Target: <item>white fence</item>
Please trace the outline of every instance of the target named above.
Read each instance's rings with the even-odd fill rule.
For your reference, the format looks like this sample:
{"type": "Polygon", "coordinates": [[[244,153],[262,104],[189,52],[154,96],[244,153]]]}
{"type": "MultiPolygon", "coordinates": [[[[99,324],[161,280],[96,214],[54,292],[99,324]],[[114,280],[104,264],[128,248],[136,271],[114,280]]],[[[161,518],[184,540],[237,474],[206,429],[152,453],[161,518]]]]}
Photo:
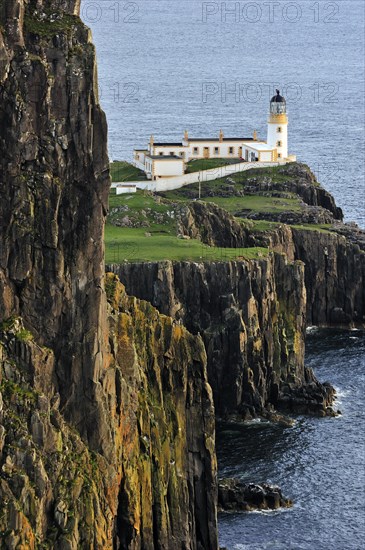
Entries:
{"type": "MultiPolygon", "coordinates": [[[[193,183],[210,181],[215,180],[219,178],[228,177],[234,173],[241,172],[254,168],[260,168],[271,167],[286,164],[286,161],[276,162],[257,162],[243,162],[210,169],[174,177],[165,178],[161,178],[157,180],[136,181],[128,182],[131,185],[136,185],[138,189],[150,190],[156,192],[174,190],[193,183]]],[[[112,182],[112,188],[114,188],[126,182],[112,182]]]]}

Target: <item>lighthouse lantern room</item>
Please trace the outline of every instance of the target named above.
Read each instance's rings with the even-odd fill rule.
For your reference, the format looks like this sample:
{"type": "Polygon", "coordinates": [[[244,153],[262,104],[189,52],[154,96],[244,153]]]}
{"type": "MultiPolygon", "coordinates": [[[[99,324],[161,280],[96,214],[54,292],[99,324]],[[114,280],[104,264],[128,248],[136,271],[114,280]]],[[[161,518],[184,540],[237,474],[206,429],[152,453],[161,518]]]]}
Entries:
{"type": "Polygon", "coordinates": [[[286,101],[284,97],[280,95],[280,91],[276,89],[276,95],[273,96],[270,102],[270,110],[268,122],[267,137],[267,145],[274,150],[276,150],[277,160],[284,159],[288,157],[288,122],[286,106],[286,101]]]}

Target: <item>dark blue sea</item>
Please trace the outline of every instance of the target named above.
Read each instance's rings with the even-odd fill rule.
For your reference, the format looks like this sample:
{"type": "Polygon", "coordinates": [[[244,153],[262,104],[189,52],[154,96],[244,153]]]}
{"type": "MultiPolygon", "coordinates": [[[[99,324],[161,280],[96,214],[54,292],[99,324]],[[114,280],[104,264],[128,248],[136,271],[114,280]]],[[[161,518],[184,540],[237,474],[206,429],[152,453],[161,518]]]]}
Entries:
{"type": "MultiPolygon", "coordinates": [[[[131,159],[133,147],[145,147],[151,133],[158,140],[180,141],[186,128],[193,137],[215,136],[221,127],[226,136],[251,136],[255,128],[260,138],[265,139],[268,105],[276,87],[286,96],[289,110],[289,150],[311,166],[318,179],[335,197],[337,204],[344,209],[346,219],[365,227],[364,138],[364,2],[359,0],[322,1],[256,1],[138,0],[134,2],[110,0],[82,0],[82,18],[91,27],[97,48],[101,103],[107,115],[109,127],[109,151],[111,159],[131,159]]],[[[362,550],[365,546],[365,426],[364,413],[365,333],[356,331],[314,331],[308,335],[306,359],[320,380],[333,382],[338,391],[338,406],[344,414],[336,419],[298,418],[293,428],[260,423],[218,426],[217,447],[221,475],[234,475],[253,482],[268,481],[281,485],[285,494],[296,502],[292,509],[280,512],[221,515],[220,520],[220,543],[231,550],[362,550]]]]}
{"type": "Polygon", "coordinates": [[[247,481],[260,483],[267,480],[282,487],[284,494],[294,500],[294,507],[282,511],[232,514],[221,514],[220,519],[220,543],[231,550],[363,550],[365,546],[365,413],[364,406],[365,384],[365,331],[336,331],[326,330],[312,330],[307,336],[306,361],[315,371],[321,381],[330,380],[337,390],[337,407],[342,413],[340,417],[324,419],[297,417],[294,427],[285,427],[268,423],[255,423],[244,425],[220,424],[217,431],[217,447],[220,476],[235,476],[247,481]]]}

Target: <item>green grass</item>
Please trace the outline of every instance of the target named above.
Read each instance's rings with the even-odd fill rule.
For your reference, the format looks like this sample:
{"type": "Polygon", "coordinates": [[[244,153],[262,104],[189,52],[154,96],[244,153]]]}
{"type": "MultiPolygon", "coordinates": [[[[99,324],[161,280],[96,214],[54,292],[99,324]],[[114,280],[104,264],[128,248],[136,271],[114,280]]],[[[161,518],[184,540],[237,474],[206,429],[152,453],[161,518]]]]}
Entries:
{"type": "MultiPolygon", "coordinates": [[[[193,261],[227,261],[241,258],[252,259],[264,256],[269,252],[266,248],[254,248],[238,249],[209,247],[198,240],[177,238],[176,220],[171,214],[175,208],[174,202],[145,191],[139,191],[134,194],[116,195],[114,190],[110,195],[110,212],[105,232],[106,254],[106,263],[173,260],[178,261],[188,260],[193,261]],[[115,225],[126,215],[135,227],[119,227],[115,225]]],[[[231,212],[235,213],[237,209],[242,210],[246,205],[250,210],[254,208],[287,209],[288,202],[293,203],[293,199],[287,199],[284,205],[282,199],[274,199],[267,197],[247,196],[249,197],[214,197],[205,200],[214,202],[231,212]]],[[[242,219],[242,223],[247,223],[254,230],[269,230],[275,225],[270,222],[246,220],[242,219]]],[[[180,196],[179,202],[186,202],[186,198],[182,201],[180,196]]]]}
{"type": "Polygon", "coordinates": [[[0,384],[0,390],[6,400],[11,400],[13,396],[16,396],[19,404],[35,404],[37,399],[37,393],[26,385],[22,386],[18,384],[11,380],[3,379],[0,384]]]}
{"type": "Polygon", "coordinates": [[[64,15],[60,18],[53,21],[49,19],[40,20],[33,16],[27,15],[24,20],[25,30],[30,33],[35,34],[43,38],[49,38],[57,34],[66,33],[72,30],[73,27],[82,23],[79,17],[71,15],[64,15]]]}
{"type": "Polygon", "coordinates": [[[256,258],[268,253],[267,249],[254,248],[250,249],[230,249],[209,247],[196,240],[187,240],[176,237],[176,223],[174,217],[167,215],[174,210],[174,204],[141,190],[136,193],[116,196],[115,192],[110,194],[110,212],[105,234],[106,252],[106,263],[119,263],[125,261],[193,260],[198,261],[228,260],[240,258],[256,258]],[[126,215],[135,225],[144,222],[149,224],[145,227],[118,227],[114,225],[116,221],[126,215]],[[156,223],[156,215],[162,216],[163,223],[156,223]],[[128,211],[124,209],[127,205],[128,211]]]}
{"type": "Polygon", "coordinates": [[[156,225],[163,225],[170,229],[175,229],[175,219],[168,214],[174,210],[174,206],[164,199],[154,196],[150,193],[145,191],[138,191],[133,194],[116,195],[115,190],[112,190],[109,199],[110,212],[108,218],[110,225],[117,225],[120,220],[127,216],[131,221],[134,226],[142,225],[147,229],[156,225]]]}
{"type": "Polygon", "coordinates": [[[315,231],[325,233],[331,233],[332,231],[331,232],[332,225],[330,224],[302,224],[298,225],[291,225],[291,227],[298,230],[302,230],[315,231]]]}
{"type": "Polygon", "coordinates": [[[253,195],[248,195],[243,197],[239,197],[235,196],[231,197],[216,197],[201,199],[207,202],[211,202],[226,210],[233,215],[239,216],[240,212],[245,211],[268,213],[275,213],[287,211],[300,211],[300,200],[292,198],[282,198],[253,195]]]}
{"type": "MultiPolygon", "coordinates": [[[[251,169],[244,172],[230,174],[228,169],[226,175],[215,180],[205,182],[201,182],[201,196],[204,197],[215,195],[224,195],[227,187],[232,185],[227,181],[227,177],[236,184],[236,190],[240,190],[244,191],[246,186],[254,182],[266,180],[274,184],[288,182],[294,178],[287,174],[285,165],[284,166],[270,167],[251,169]]],[[[174,200],[184,200],[198,197],[199,187],[198,182],[173,191],[164,192],[159,194],[165,197],[174,200]]]]}
{"type": "MultiPolygon", "coordinates": [[[[287,211],[299,212],[301,208],[301,199],[295,194],[284,192],[282,197],[278,196],[271,196],[266,190],[264,195],[246,195],[240,196],[240,192],[245,193],[246,186],[250,185],[250,182],[258,179],[269,178],[271,182],[288,181],[288,177],[282,171],[284,167],[270,167],[261,169],[254,169],[241,173],[236,173],[229,176],[229,179],[233,181],[233,185],[226,177],[207,182],[201,182],[201,200],[208,202],[212,202],[234,215],[242,217],[246,217],[248,212],[277,213],[287,211]]],[[[169,200],[186,202],[199,196],[199,184],[192,184],[176,190],[160,193],[160,195],[169,200]]],[[[281,193],[275,190],[276,195],[281,193]]]]}
{"type": "Polygon", "coordinates": [[[276,222],[263,220],[248,220],[242,219],[242,221],[247,222],[251,222],[251,224],[250,229],[254,232],[260,232],[271,231],[275,229],[279,225],[281,225],[280,222],[276,222]]]}
{"type": "Polygon", "coordinates": [[[189,161],[186,166],[186,173],[191,173],[203,170],[207,170],[231,164],[235,164],[240,162],[240,159],[222,158],[210,158],[208,159],[198,159],[189,161]]]}
{"type": "Polygon", "coordinates": [[[161,199],[157,198],[151,193],[147,191],[143,191],[139,190],[135,193],[129,194],[116,195],[115,189],[111,191],[109,197],[109,204],[110,208],[123,206],[128,205],[130,209],[138,210],[142,210],[148,208],[152,208],[158,212],[163,212],[168,209],[168,205],[164,203],[161,199]]]}
{"type": "MultiPolygon", "coordinates": [[[[177,190],[156,195],[145,191],[139,191],[134,194],[116,196],[115,191],[110,194],[110,212],[105,236],[106,248],[106,263],[173,260],[178,261],[225,261],[243,258],[252,259],[264,256],[268,253],[268,249],[262,248],[235,249],[210,247],[197,240],[178,238],[174,212],[177,203],[187,203],[198,196],[198,183],[177,190]],[[132,227],[117,227],[121,223],[126,216],[129,220],[132,227]]],[[[248,212],[268,214],[287,211],[300,212],[302,200],[297,196],[286,193],[282,196],[258,195],[240,195],[240,191],[245,192],[245,187],[251,183],[256,183],[264,178],[273,182],[290,181],[290,177],[285,172],[285,167],[270,167],[261,169],[253,169],[246,172],[233,174],[229,176],[234,183],[233,191],[238,195],[232,195],[232,183],[226,177],[201,184],[203,201],[214,203],[234,216],[252,232],[273,231],[279,223],[265,220],[247,220],[248,212]]],[[[112,175],[119,180],[135,179],[140,171],[126,162],[118,162],[111,165],[112,175]]],[[[328,232],[329,227],[305,224],[292,227],[299,229],[328,232]]],[[[207,159],[193,162],[197,170],[207,166],[207,159]]],[[[210,159],[210,166],[221,164],[223,159],[210,159]]]]}
{"type": "Polygon", "coordinates": [[[125,161],[117,161],[110,164],[110,166],[112,181],[115,182],[142,181],[147,179],[145,173],[131,164],[125,161]]]}
{"type": "MultiPolygon", "coordinates": [[[[284,225],[280,222],[269,221],[263,220],[247,220],[241,218],[240,220],[246,224],[248,221],[250,231],[255,232],[262,232],[275,230],[279,225],[284,225]]],[[[294,229],[301,230],[316,231],[324,233],[331,233],[332,224],[294,224],[289,226],[294,229]]]]}
{"type": "Polygon", "coordinates": [[[179,261],[189,260],[194,261],[225,261],[239,259],[254,259],[268,255],[268,248],[242,248],[238,249],[209,247],[196,240],[186,240],[177,238],[175,234],[166,230],[165,226],[149,228],[150,237],[145,236],[146,232],[144,228],[135,229],[114,227],[108,224],[105,232],[106,254],[106,264],[127,262],[174,260],[179,261]]]}
{"type": "Polygon", "coordinates": [[[16,337],[19,341],[28,342],[32,340],[33,340],[33,336],[31,332],[25,329],[21,329],[20,331],[16,333],[16,337]]]}

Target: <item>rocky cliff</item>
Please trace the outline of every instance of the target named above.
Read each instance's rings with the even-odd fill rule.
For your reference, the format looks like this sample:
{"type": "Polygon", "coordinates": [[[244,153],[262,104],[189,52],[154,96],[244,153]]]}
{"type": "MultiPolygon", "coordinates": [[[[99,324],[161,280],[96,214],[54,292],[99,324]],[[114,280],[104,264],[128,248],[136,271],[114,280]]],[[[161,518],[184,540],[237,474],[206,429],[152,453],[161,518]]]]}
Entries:
{"type": "Polygon", "coordinates": [[[129,292],[149,301],[161,311],[187,326],[190,331],[202,336],[207,353],[209,381],[213,388],[215,405],[218,415],[238,416],[241,420],[259,415],[272,417],[273,408],[324,415],[330,412],[332,393],[329,387],[318,383],[310,370],[304,368],[304,344],[306,321],[306,295],[304,283],[304,266],[302,262],[289,263],[284,254],[271,254],[269,258],[255,261],[219,262],[198,263],[194,262],[170,262],[130,264],[126,263],[118,266],[110,266],[125,283],[129,292]]]}
{"type": "MultiPolygon", "coordinates": [[[[105,301],[102,288],[103,272],[103,229],[109,185],[108,159],[106,151],[107,128],[105,118],[98,104],[95,56],[89,31],[76,15],[78,2],[27,2],[11,0],[2,3],[2,20],[0,92],[1,105],[0,116],[1,179],[0,196],[1,241],[0,260],[0,309],[3,319],[15,315],[21,316],[40,344],[51,347],[55,353],[59,386],[68,390],[60,392],[63,407],[89,439],[97,437],[94,424],[107,423],[98,404],[99,380],[102,374],[106,319],[105,301]],[[86,394],[88,411],[81,413],[78,402],[86,394]]],[[[104,444],[100,440],[94,442],[96,447],[104,444]]]]}
{"type": "Polygon", "coordinates": [[[158,548],[215,549],[217,545],[216,512],[216,467],[214,445],[214,413],[210,388],[207,382],[205,351],[201,341],[147,304],[128,297],[120,284],[112,276],[107,283],[108,305],[104,288],[103,235],[110,179],[108,166],[105,119],[98,102],[95,56],[90,34],[79,18],[80,1],[0,0],[0,432],[0,526],[1,548],[47,548],[64,549],[97,548],[158,548]]]}
{"type": "Polygon", "coordinates": [[[331,195],[320,186],[307,166],[294,164],[278,168],[276,172],[252,170],[224,181],[207,182],[202,185],[202,201],[190,200],[197,194],[192,185],[162,196],[172,203],[176,213],[178,234],[189,239],[197,239],[212,247],[266,247],[276,253],[260,260],[229,262],[159,262],[124,263],[107,267],[118,274],[129,292],[151,302],[161,311],[184,323],[192,332],[201,334],[207,351],[209,380],[213,388],[216,410],[219,415],[237,415],[244,419],[257,414],[271,416],[272,408],[332,415],[329,407],[333,393],[329,386],[319,384],[304,366],[304,349],[305,329],[307,325],[365,326],[365,237],[361,229],[342,223],[342,214],[331,195]],[[242,210],[246,197],[256,199],[245,203],[257,209],[243,212],[250,218],[242,218],[242,210]],[[230,208],[230,212],[215,204],[214,200],[230,208]],[[282,218],[291,221],[291,225],[277,222],[282,218]],[[255,221],[261,218],[266,221],[260,224],[255,221]]]}
{"type": "Polygon", "coordinates": [[[346,234],[341,234],[343,226],[339,225],[336,231],[316,231],[314,235],[312,231],[307,231],[292,227],[292,242],[295,250],[294,257],[302,260],[305,265],[305,278],[307,293],[307,321],[309,325],[326,326],[340,326],[344,327],[365,326],[365,247],[363,243],[353,242],[354,231],[344,227],[346,234]]]}
{"type": "MultiPolygon", "coordinates": [[[[41,548],[63,549],[96,548],[217,548],[216,509],[217,492],[214,435],[214,412],[210,387],[207,381],[205,351],[202,341],[189,333],[170,318],[159,314],[150,304],[127,296],[123,287],[114,276],[108,276],[110,361],[102,383],[111,434],[101,432],[102,426],[95,424],[94,429],[113,450],[113,454],[99,453],[80,437],[79,427],[65,420],[60,395],[56,390],[57,363],[51,349],[40,346],[18,318],[10,318],[0,326],[0,453],[1,475],[0,526],[1,548],[41,548]]],[[[80,400],[79,407],[84,410],[84,400],[80,400]]]]}
{"type": "Polygon", "coordinates": [[[267,232],[251,235],[248,240],[252,245],[267,246],[271,249],[287,255],[290,260],[301,260],[305,265],[306,309],[307,325],[350,327],[365,327],[365,232],[356,227],[340,223],[326,229],[314,226],[308,229],[300,226],[279,225],[272,228],[267,232]]]}
{"type": "MultiPolygon", "coordinates": [[[[193,238],[197,238],[210,246],[229,247],[243,247],[262,246],[287,255],[290,261],[301,260],[305,267],[305,282],[307,297],[307,324],[322,326],[365,326],[365,231],[353,224],[342,223],[343,214],[330,193],[320,186],[314,175],[306,165],[294,163],[279,168],[273,175],[257,169],[247,171],[244,175],[236,174],[221,185],[203,184],[202,197],[210,202],[188,201],[177,207],[178,233],[193,238]],[[280,205],[279,209],[262,209],[250,210],[241,206],[246,202],[244,197],[282,201],[273,205],[280,205]],[[226,200],[237,199],[236,207],[229,212],[209,201],[222,198],[226,200]],[[254,224],[260,219],[272,223],[268,229],[257,231],[254,224]],[[282,207],[289,198],[288,209],[282,207]],[[290,203],[295,198],[298,202],[290,203]]],[[[188,199],[193,198],[197,191],[188,186],[180,190],[180,196],[188,199]]]]}
{"type": "Polygon", "coordinates": [[[246,228],[243,224],[238,222],[235,218],[223,209],[213,204],[207,204],[198,200],[197,202],[192,202],[177,209],[176,215],[177,221],[177,231],[179,235],[193,239],[198,239],[210,246],[238,248],[247,246],[249,241],[249,234],[246,228]]]}

